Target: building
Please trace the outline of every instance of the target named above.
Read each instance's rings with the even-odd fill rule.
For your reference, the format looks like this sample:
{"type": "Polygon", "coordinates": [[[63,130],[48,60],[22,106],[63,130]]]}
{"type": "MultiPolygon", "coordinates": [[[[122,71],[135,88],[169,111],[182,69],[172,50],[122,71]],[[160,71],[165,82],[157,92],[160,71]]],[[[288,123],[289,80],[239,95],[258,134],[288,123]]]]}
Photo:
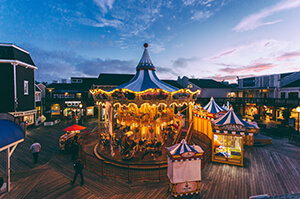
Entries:
{"type": "Polygon", "coordinates": [[[239,86],[234,90],[238,98],[242,98],[243,114],[251,118],[256,117],[265,120],[265,119],[270,120],[282,121],[289,122],[287,121],[292,115],[296,120],[296,112],[295,108],[300,105],[300,70],[295,72],[278,74],[267,75],[240,79],[238,81],[239,86]]]}
{"type": "Polygon", "coordinates": [[[37,68],[32,60],[29,52],[13,44],[0,44],[0,80],[1,84],[0,89],[1,93],[6,96],[1,98],[1,104],[0,113],[8,113],[12,115],[16,118],[21,122],[24,121],[27,125],[31,125],[35,123],[36,116],[35,97],[35,71],[37,68]]]}
{"type": "Polygon", "coordinates": [[[92,96],[89,91],[92,86],[97,79],[98,78],[76,77],[71,77],[71,83],[54,83],[47,85],[46,89],[45,104],[44,112],[47,119],[54,117],[57,117],[61,119],[70,119],[78,116],[78,118],[83,117],[94,117],[94,102],[92,96]]]}

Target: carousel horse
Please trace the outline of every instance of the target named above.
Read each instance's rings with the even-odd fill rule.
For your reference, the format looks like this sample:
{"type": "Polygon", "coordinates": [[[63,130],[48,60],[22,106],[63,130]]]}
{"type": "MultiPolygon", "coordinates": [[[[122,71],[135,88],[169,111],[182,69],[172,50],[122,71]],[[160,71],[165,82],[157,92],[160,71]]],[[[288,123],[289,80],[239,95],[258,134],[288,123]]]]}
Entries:
{"type": "Polygon", "coordinates": [[[131,159],[136,151],[136,144],[134,140],[132,139],[130,135],[125,135],[122,140],[122,144],[121,153],[122,159],[131,159]]]}

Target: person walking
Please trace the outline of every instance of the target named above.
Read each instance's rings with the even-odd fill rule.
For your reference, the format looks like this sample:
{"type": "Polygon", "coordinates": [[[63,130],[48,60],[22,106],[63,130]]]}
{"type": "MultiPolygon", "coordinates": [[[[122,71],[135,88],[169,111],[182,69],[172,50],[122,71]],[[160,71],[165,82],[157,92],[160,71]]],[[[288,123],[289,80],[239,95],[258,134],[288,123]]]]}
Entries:
{"type": "Polygon", "coordinates": [[[75,185],[74,184],[78,175],[79,174],[81,178],[81,187],[84,183],[84,181],[82,171],[84,167],[84,166],[81,162],[79,158],[78,158],[74,164],[73,166],[75,170],[75,172],[74,177],[72,182],[71,180],[71,185],[75,185]]]}
{"type": "Polygon", "coordinates": [[[34,160],[34,164],[36,164],[38,160],[38,156],[40,151],[41,151],[41,145],[38,143],[37,142],[35,139],[29,150],[30,152],[31,150],[34,160]]]}

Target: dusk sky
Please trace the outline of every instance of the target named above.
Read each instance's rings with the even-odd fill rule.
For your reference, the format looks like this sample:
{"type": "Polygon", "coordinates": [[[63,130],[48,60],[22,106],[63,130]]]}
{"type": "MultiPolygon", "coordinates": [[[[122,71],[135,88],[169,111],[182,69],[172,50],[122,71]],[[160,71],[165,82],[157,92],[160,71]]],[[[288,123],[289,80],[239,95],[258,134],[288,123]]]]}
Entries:
{"type": "Polygon", "coordinates": [[[224,80],[236,83],[237,76],[242,77],[300,71],[300,0],[175,0],[171,1],[163,0],[87,0],[83,1],[69,0],[0,0],[0,43],[12,43],[29,51],[34,62],[37,67],[36,74],[36,81],[46,81],[50,83],[54,80],[68,79],[72,77],[96,77],[101,73],[119,73],[134,74],[137,65],[143,53],[143,43],[147,42],[151,59],[157,70],[156,74],[162,79],[177,79],[177,75],[198,78],[210,78],[220,81],[224,80]]]}

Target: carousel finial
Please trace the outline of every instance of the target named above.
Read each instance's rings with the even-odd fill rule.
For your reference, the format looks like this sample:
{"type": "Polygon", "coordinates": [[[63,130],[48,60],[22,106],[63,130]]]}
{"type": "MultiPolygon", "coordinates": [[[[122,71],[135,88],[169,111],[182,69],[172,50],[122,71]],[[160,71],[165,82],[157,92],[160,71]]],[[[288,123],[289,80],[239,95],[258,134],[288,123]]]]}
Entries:
{"type": "Polygon", "coordinates": [[[148,47],[148,43],[144,43],[144,47],[147,48],[148,47]]]}

